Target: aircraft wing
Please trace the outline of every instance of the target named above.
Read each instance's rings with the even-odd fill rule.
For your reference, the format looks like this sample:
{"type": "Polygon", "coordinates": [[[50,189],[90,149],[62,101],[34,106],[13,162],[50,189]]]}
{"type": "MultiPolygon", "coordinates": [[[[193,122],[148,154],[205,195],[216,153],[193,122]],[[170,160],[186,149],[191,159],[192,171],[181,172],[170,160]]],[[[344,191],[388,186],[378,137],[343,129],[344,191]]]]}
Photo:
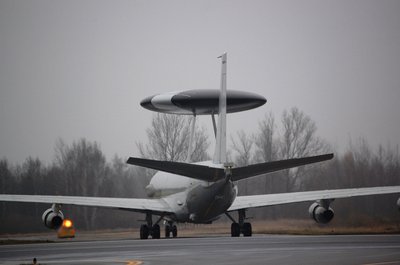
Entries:
{"type": "Polygon", "coordinates": [[[300,192],[283,193],[273,194],[256,195],[246,196],[238,196],[235,200],[231,206],[227,211],[232,211],[241,209],[261,207],[293,203],[308,201],[324,200],[353,197],[360,196],[372,195],[387,194],[400,193],[400,186],[384,186],[382,187],[354,188],[350,189],[323,190],[300,192]]]}
{"type": "Polygon", "coordinates": [[[127,198],[96,197],[67,196],[34,195],[18,195],[0,194],[0,201],[19,202],[48,203],[52,204],[88,206],[99,207],[104,207],[121,209],[134,211],[139,212],[144,212],[151,211],[158,214],[165,213],[172,213],[172,209],[161,199],[149,199],[127,198]]]}

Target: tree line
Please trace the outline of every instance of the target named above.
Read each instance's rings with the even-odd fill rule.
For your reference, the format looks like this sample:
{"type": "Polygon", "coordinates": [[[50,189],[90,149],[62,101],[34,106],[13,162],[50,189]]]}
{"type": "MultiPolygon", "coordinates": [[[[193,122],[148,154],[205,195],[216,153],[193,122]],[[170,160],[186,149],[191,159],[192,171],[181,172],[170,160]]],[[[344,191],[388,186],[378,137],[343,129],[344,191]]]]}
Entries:
{"type": "MultiPolygon", "coordinates": [[[[297,108],[292,108],[283,112],[278,123],[273,113],[267,113],[259,123],[257,132],[248,135],[243,131],[239,131],[236,136],[231,138],[232,145],[231,160],[235,161],[237,165],[242,165],[321,154],[329,152],[335,153],[335,158],[330,161],[281,171],[266,175],[244,180],[239,183],[239,195],[246,195],[314,190],[400,185],[400,154],[398,145],[379,145],[375,151],[364,138],[359,138],[354,141],[350,140],[343,153],[338,153],[330,146],[328,142],[317,135],[317,127],[314,121],[307,115],[297,108]]],[[[337,200],[332,205],[337,217],[332,221],[339,224],[348,225],[368,224],[384,222],[400,222],[400,215],[395,204],[400,195],[396,195],[379,195],[337,200]]],[[[253,210],[253,215],[257,218],[307,218],[309,202],[282,206],[276,206],[253,210]]]]}
{"type": "MultiPolygon", "coordinates": [[[[20,165],[10,165],[6,159],[0,160],[0,193],[19,194],[61,195],[76,196],[125,197],[145,197],[144,188],[149,179],[141,173],[141,168],[128,166],[122,158],[115,156],[111,162],[107,162],[98,143],[89,141],[85,139],[81,139],[67,146],[61,139],[56,145],[56,152],[55,161],[50,165],[46,165],[37,158],[27,158],[25,162],[20,165]]],[[[41,218],[42,212],[51,206],[46,204],[26,203],[8,203],[2,202],[0,206],[0,233],[7,233],[37,231],[45,231],[41,218]]],[[[137,215],[128,212],[120,211],[116,215],[116,210],[102,209],[94,207],[78,207],[65,205],[61,207],[65,216],[71,218],[80,229],[90,229],[112,227],[127,227],[138,219],[137,215]]]]}
{"type": "MultiPolygon", "coordinates": [[[[22,164],[12,165],[5,158],[0,161],[0,192],[11,194],[27,194],[137,198],[145,197],[144,188],[155,171],[125,164],[125,159],[115,156],[111,161],[107,161],[98,143],[82,139],[67,145],[60,139],[56,144],[54,161],[49,165],[44,164],[40,159],[29,157],[22,164]]],[[[355,143],[350,142],[344,154],[337,154],[334,160],[316,165],[312,165],[247,179],[239,182],[239,195],[244,195],[326,189],[395,185],[400,185],[400,158],[398,146],[379,146],[378,150],[373,150],[365,139],[359,139],[355,143]]],[[[332,147],[323,139],[317,136],[317,125],[310,117],[296,107],[283,112],[278,122],[273,113],[267,113],[259,123],[257,131],[249,134],[242,131],[231,137],[228,159],[238,166],[242,166],[255,163],[320,154],[332,151],[332,147]]],[[[136,144],[141,156],[161,160],[182,161],[186,159],[189,141],[191,117],[155,113],[150,127],[146,131],[149,142],[136,144]]],[[[396,206],[397,195],[388,195],[339,200],[332,205],[338,216],[334,219],[341,223],[355,225],[365,222],[398,222],[400,218],[396,206]]],[[[69,206],[65,205],[62,210],[66,216],[72,218],[79,229],[91,229],[125,227],[135,227],[143,216],[134,212],[88,207],[69,206]]],[[[47,230],[41,223],[41,213],[51,205],[24,203],[10,203],[0,202],[0,233],[43,231],[47,230]]],[[[307,210],[310,203],[301,203],[296,205],[278,206],[250,210],[251,215],[257,218],[308,218],[307,210]]],[[[196,126],[193,161],[209,160],[208,148],[213,139],[209,139],[204,128],[196,126]]]]}

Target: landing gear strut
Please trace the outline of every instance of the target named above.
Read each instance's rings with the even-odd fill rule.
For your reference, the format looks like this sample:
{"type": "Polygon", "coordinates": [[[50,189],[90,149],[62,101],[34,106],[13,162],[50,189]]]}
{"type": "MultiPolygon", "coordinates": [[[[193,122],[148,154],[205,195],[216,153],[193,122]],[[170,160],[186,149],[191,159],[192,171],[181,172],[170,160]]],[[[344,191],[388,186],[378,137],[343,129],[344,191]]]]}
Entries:
{"type": "Polygon", "coordinates": [[[149,235],[150,236],[154,239],[159,239],[160,237],[160,227],[158,223],[161,221],[162,217],[161,216],[153,226],[152,218],[152,214],[150,213],[146,213],[146,224],[141,225],[140,230],[140,239],[148,239],[149,235]]]}
{"type": "Polygon", "coordinates": [[[233,222],[231,226],[231,236],[234,237],[239,237],[241,233],[245,237],[251,237],[252,235],[252,228],[251,223],[247,222],[244,222],[246,218],[246,209],[241,209],[239,210],[238,211],[238,216],[239,222],[236,222],[229,213],[225,213],[229,219],[233,222]]]}

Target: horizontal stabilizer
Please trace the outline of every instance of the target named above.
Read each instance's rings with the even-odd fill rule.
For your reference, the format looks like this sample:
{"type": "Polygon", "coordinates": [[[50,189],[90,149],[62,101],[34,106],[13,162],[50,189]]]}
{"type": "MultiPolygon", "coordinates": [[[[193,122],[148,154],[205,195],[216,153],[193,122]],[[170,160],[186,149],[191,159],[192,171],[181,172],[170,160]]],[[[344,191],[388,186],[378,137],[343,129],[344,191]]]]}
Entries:
{"type": "MultiPolygon", "coordinates": [[[[130,157],[127,161],[128,164],[134,165],[166,172],[184,176],[205,181],[216,181],[225,178],[225,170],[222,168],[218,168],[195,164],[191,164],[179,162],[165,161],[153,160],[140,158],[130,157]]],[[[326,154],[324,155],[276,161],[257,164],[236,168],[232,168],[230,176],[233,181],[237,181],[243,179],[277,171],[323,161],[332,159],[334,154],[326,154]]]]}
{"type": "Polygon", "coordinates": [[[153,160],[147,159],[130,157],[127,161],[128,164],[144,167],[166,172],[184,176],[205,181],[216,181],[224,178],[225,174],[224,169],[220,168],[215,168],[202,165],[184,163],[178,162],[153,160]]]}
{"type": "Polygon", "coordinates": [[[332,159],[334,155],[332,154],[327,154],[323,155],[309,157],[299,158],[284,160],[262,163],[241,167],[231,169],[232,176],[232,180],[235,181],[259,175],[273,172],[281,170],[300,166],[314,163],[332,159]]]}

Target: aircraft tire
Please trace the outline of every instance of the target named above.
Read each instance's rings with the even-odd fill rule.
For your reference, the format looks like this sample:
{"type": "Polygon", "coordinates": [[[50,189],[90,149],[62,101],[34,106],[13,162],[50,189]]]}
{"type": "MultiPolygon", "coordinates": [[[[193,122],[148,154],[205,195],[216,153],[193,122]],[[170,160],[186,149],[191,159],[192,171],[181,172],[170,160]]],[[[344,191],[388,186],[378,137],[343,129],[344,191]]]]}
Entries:
{"type": "Polygon", "coordinates": [[[242,230],[244,238],[245,237],[251,237],[252,235],[252,228],[251,223],[244,223],[243,226],[242,230]]]}
{"type": "Polygon", "coordinates": [[[239,237],[240,235],[240,227],[238,223],[232,223],[231,226],[231,236],[234,237],[239,237]]]}
{"type": "Polygon", "coordinates": [[[176,238],[178,233],[177,231],[177,227],[178,226],[174,225],[172,227],[172,232],[173,238],[176,238]]]}
{"type": "Polygon", "coordinates": [[[171,230],[171,226],[167,225],[165,227],[165,237],[168,238],[170,237],[171,230]]]}
{"type": "Polygon", "coordinates": [[[160,237],[160,226],[157,224],[153,226],[152,231],[152,238],[155,239],[159,239],[160,237]]]}
{"type": "Polygon", "coordinates": [[[141,224],[140,231],[140,239],[148,239],[149,233],[149,229],[147,225],[143,224],[142,226],[141,224]]]}

